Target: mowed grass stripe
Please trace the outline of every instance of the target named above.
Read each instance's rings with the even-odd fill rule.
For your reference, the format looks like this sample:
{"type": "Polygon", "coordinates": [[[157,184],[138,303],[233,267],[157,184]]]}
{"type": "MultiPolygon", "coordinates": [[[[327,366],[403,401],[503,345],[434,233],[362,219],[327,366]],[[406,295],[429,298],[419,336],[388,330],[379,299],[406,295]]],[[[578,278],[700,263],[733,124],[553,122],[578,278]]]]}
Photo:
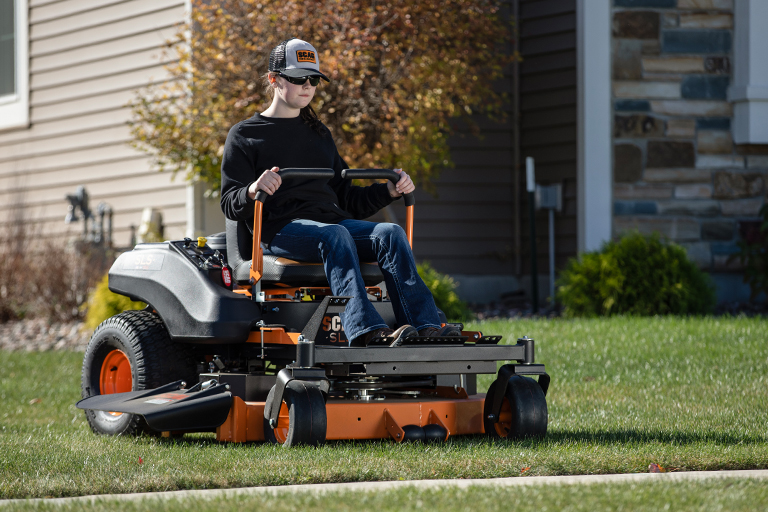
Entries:
{"type": "MultiPolygon", "coordinates": [[[[264,444],[217,444],[210,433],[190,435],[181,440],[97,437],[90,432],[81,411],[73,407],[79,396],[80,353],[0,353],[0,398],[5,408],[0,414],[0,498],[78,496],[94,494],[330,482],[449,478],[491,478],[507,476],[645,472],[651,462],[673,470],[768,469],[768,321],[755,318],[615,318],[587,320],[532,320],[487,322],[468,326],[488,334],[503,334],[507,343],[526,334],[536,339],[536,360],[545,363],[552,379],[548,397],[550,420],[548,437],[543,441],[493,442],[482,436],[457,437],[442,445],[401,445],[388,441],[331,443],[320,449],[286,449],[264,444]]],[[[485,390],[493,377],[480,377],[478,389],[485,390]]]]}

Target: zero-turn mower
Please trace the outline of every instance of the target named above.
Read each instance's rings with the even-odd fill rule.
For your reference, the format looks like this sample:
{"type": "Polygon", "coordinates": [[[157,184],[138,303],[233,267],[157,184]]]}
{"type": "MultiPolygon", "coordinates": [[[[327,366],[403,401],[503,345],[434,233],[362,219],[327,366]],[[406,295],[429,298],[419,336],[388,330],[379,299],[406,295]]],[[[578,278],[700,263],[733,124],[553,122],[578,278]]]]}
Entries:
{"type": "MultiPolygon", "coordinates": [[[[120,256],[109,270],[109,286],[112,291],[149,304],[145,310],[124,312],[107,319],[95,330],[85,353],[82,375],[82,399],[78,403],[95,433],[112,435],[150,433],[170,435],[199,431],[215,431],[217,441],[268,441],[285,445],[320,445],[327,440],[380,439],[438,441],[455,435],[484,433],[495,438],[544,437],[548,419],[545,395],[550,381],[543,364],[534,364],[534,340],[524,337],[512,345],[499,345],[500,337],[462,330],[462,335],[439,338],[408,337],[400,346],[390,348],[388,340],[374,338],[367,347],[350,347],[339,318],[349,298],[332,296],[322,264],[309,264],[263,254],[260,232],[264,193],[257,195],[252,237],[245,223],[227,220],[226,232],[204,238],[141,244],[120,256]],[[477,374],[497,374],[486,393],[477,393],[477,374]]],[[[384,280],[376,263],[360,263],[370,299],[389,326],[396,324],[392,306],[378,285],[384,280]]],[[[388,179],[396,183],[400,175],[389,169],[349,169],[342,172],[344,179],[388,179]]],[[[281,179],[331,179],[333,169],[282,169],[281,179]]],[[[412,245],[414,197],[405,196],[407,238],[412,245]]]]}

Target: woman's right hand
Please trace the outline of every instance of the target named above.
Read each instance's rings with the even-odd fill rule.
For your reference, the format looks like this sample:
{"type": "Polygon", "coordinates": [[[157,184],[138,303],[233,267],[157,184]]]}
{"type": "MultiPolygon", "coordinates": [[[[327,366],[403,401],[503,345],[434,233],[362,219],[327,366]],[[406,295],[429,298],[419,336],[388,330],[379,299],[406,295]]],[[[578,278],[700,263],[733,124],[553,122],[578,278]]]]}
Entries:
{"type": "Polygon", "coordinates": [[[273,195],[281,185],[281,178],[278,173],[279,169],[278,167],[274,167],[265,171],[264,171],[260,177],[248,187],[248,197],[254,201],[258,190],[261,190],[265,192],[269,195],[273,195]]]}

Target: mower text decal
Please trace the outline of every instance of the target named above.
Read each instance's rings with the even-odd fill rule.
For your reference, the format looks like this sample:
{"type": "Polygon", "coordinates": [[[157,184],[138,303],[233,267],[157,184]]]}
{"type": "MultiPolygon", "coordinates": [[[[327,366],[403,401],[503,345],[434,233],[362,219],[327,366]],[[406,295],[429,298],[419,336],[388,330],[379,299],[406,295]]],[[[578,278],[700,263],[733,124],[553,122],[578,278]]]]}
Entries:
{"type": "Polygon", "coordinates": [[[144,402],[144,403],[155,404],[162,404],[170,402],[179,400],[188,397],[188,395],[181,393],[162,393],[151,399],[144,402]]]}
{"type": "Polygon", "coordinates": [[[126,270],[150,270],[154,271],[161,270],[165,255],[153,253],[142,253],[142,251],[133,251],[120,256],[123,261],[122,268],[126,270]]]}
{"type": "Polygon", "coordinates": [[[323,318],[322,323],[323,338],[326,343],[342,343],[346,344],[348,341],[345,335],[344,329],[341,323],[341,318],[337,315],[328,315],[323,318]]]}
{"type": "Polygon", "coordinates": [[[298,50],[296,53],[298,62],[305,62],[316,63],[315,54],[313,51],[307,50],[298,50]]]}

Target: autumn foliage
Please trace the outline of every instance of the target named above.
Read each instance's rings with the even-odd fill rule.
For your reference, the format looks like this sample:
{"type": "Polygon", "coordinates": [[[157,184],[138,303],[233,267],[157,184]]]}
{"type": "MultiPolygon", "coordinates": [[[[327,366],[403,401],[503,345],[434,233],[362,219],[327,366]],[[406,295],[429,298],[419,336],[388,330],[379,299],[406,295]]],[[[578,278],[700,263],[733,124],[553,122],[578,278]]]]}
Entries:
{"type": "Polygon", "coordinates": [[[168,43],[178,55],[167,68],[175,79],[140,92],[132,106],[136,118],[132,129],[138,145],[152,152],[162,169],[187,172],[189,177],[205,180],[213,191],[219,189],[220,157],[229,127],[269,105],[262,83],[271,49],[283,40],[296,37],[310,41],[319,51],[321,69],[332,81],[320,84],[312,104],[321,119],[330,129],[342,156],[354,167],[404,167],[422,185],[435,176],[439,168],[451,165],[447,142],[451,118],[468,117],[473,113],[500,117],[504,97],[493,88],[511,58],[507,51],[511,27],[501,17],[493,0],[402,0],[269,0],[209,1],[193,0],[192,25],[179,31],[179,44],[168,43]]]}

